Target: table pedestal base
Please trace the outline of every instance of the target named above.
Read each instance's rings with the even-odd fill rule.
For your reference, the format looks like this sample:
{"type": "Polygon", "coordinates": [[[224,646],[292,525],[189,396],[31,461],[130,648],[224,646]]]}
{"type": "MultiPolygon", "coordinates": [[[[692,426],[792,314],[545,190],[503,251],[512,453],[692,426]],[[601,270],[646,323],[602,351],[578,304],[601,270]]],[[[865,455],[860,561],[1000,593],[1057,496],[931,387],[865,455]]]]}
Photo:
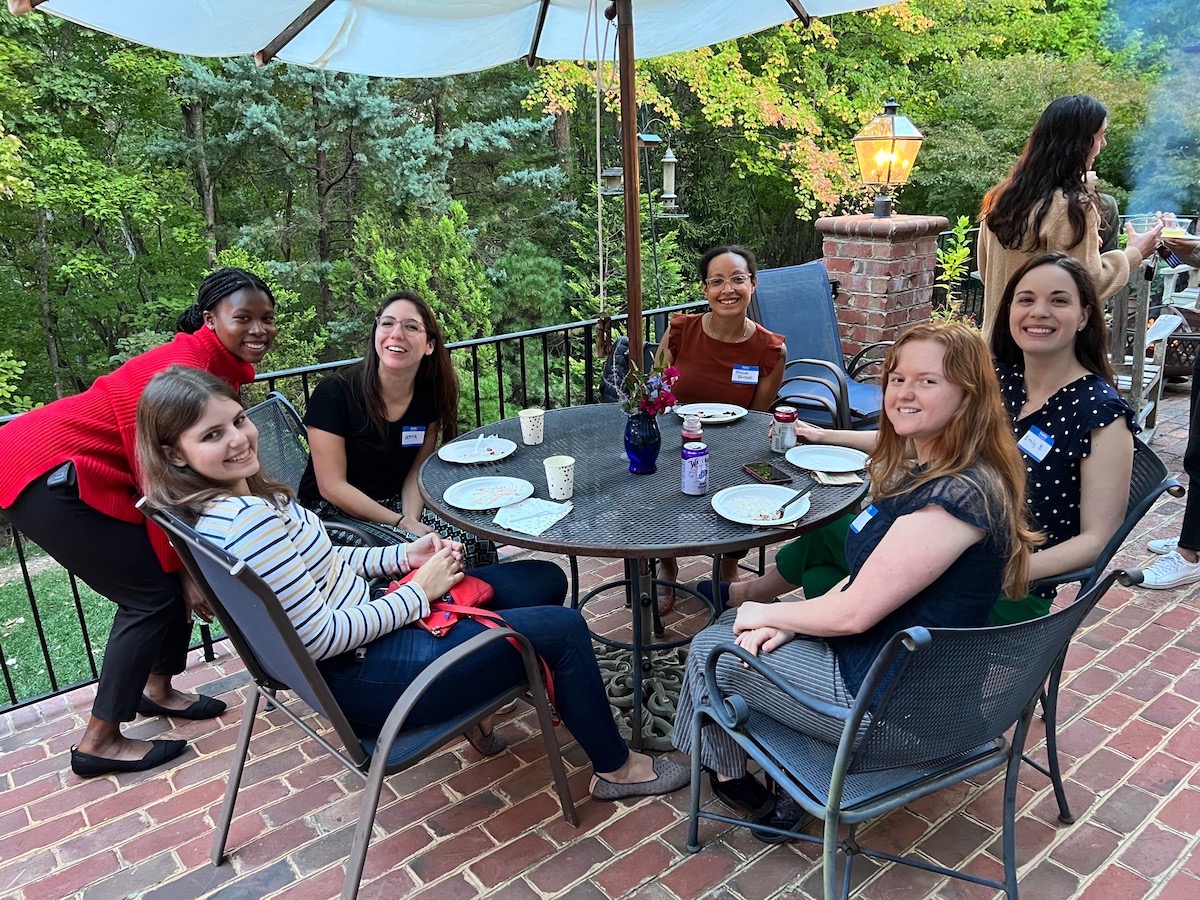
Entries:
{"type": "Polygon", "coordinates": [[[626,740],[647,750],[666,751],[674,749],[670,737],[674,724],[688,648],[682,646],[660,651],[654,651],[650,674],[644,676],[638,685],[629,651],[615,647],[599,646],[596,651],[597,662],[618,730],[626,740]],[[639,717],[634,711],[635,692],[645,697],[639,717]],[[633,741],[633,727],[640,719],[640,742],[633,741]]]}

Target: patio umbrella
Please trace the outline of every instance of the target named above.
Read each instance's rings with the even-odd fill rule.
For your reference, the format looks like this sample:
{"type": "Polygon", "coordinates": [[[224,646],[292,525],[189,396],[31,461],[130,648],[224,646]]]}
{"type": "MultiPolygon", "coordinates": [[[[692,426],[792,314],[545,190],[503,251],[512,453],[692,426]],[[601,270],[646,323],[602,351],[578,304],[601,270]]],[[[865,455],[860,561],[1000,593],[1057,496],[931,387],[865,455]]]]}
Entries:
{"type": "MultiPolygon", "coordinates": [[[[631,347],[642,345],[641,251],[636,108],[634,89],[634,5],[638,16],[638,53],[646,58],[693,49],[762,30],[798,18],[807,24],[811,18],[887,5],[879,0],[613,0],[603,11],[604,0],[252,0],[186,0],[165,4],[161,0],[7,0],[10,11],[17,15],[35,9],[138,43],[181,54],[214,57],[252,55],[264,64],[274,59],[309,67],[388,77],[439,77],[479,70],[520,59],[595,60],[595,34],[602,31],[601,14],[617,21],[616,40],[619,68],[622,152],[624,173],[628,334],[631,347]]],[[[630,353],[630,366],[639,366],[641,353],[630,353]]]]}

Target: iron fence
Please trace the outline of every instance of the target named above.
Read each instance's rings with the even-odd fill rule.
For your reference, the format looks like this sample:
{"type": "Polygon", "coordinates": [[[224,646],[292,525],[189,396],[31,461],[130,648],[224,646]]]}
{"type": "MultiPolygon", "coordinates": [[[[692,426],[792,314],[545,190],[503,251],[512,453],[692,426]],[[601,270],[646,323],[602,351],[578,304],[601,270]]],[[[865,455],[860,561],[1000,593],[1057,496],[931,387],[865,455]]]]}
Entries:
{"type": "MultiPolygon", "coordinates": [[[[100,601],[70,573],[54,566],[54,574],[41,574],[42,557],[32,554],[17,529],[12,529],[13,565],[20,571],[20,580],[0,578],[0,677],[3,681],[0,711],[25,706],[96,680],[99,670],[99,655],[111,624],[112,605],[100,601]]],[[[621,314],[604,320],[596,319],[453,343],[448,346],[463,383],[462,394],[468,398],[459,416],[471,428],[511,416],[518,409],[537,404],[548,408],[598,402],[604,358],[597,349],[597,338],[622,328],[627,316],[621,314]]],[[[319,378],[357,362],[353,358],[339,361],[264,373],[245,389],[248,401],[276,389],[303,406],[319,378]]],[[[670,314],[704,305],[699,301],[645,312],[644,334],[651,340],[661,337],[670,314]]]]}
{"type": "MultiPolygon", "coordinates": [[[[6,598],[4,592],[18,593],[17,582],[0,579],[0,676],[3,680],[0,711],[27,705],[91,682],[98,678],[99,654],[111,623],[112,604],[91,602],[93,596],[68,572],[42,578],[19,533],[13,528],[13,553],[25,594],[6,598]],[[80,652],[64,654],[61,648],[66,633],[80,652]]],[[[512,416],[519,409],[536,404],[548,408],[598,402],[604,358],[597,350],[597,337],[621,329],[627,316],[617,315],[605,320],[595,319],[452,343],[448,348],[463,381],[464,408],[460,408],[461,423],[471,428],[512,416]]],[[[318,379],[355,363],[355,358],[265,373],[245,389],[248,400],[256,400],[269,391],[278,390],[303,407],[318,379]]],[[[644,312],[644,333],[649,341],[660,339],[671,313],[704,305],[701,301],[644,312]]],[[[978,316],[982,310],[982,284],[970,276],[959,285],[962,314],[978,316]]],[[[943,232],[938,244],[943,247],[951,233],[943,232]]],[[[975,268],[973,253],[969,270],[975,268]]]]}

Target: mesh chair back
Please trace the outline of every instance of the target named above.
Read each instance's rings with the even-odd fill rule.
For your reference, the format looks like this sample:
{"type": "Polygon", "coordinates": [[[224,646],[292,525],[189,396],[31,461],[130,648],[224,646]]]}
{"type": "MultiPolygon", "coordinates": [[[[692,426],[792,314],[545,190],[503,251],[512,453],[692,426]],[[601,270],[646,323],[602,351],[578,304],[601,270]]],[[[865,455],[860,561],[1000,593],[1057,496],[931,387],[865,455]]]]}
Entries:
{"type": "MultiPolygon", "coordinates": [[[[852,380],[846,370],[842,342],[827,270],[821,261],[817,260],[802,265],[760,270],[750,312],[751,317],[768,329],[784,336],[789,360],[818,359],[832,364],[846,376],[850,405],[857,416],[873,416],[879,414],[882,394],[878,385],[858,383],[852,380]]],[[[826,397],[831,404],[838,400],[829,390],[817,384],[805,382],[794,386],[785,385],[784,393],[799,406],[813,407],[791,393],[826,397]]],[[[828,380],[830,373],[821,367],[792,362],[787,369],[787,376],[806,376],[828,380]]]]}
{"type": "Polygon", "coordinates": [[[367,755],[271,588],[241,560],[210,542],[173,514],[162,510],[152,510],[149,516],[168,533],[185,564],[208,595],[209,600],[255,681],[268,687],[291,690],[333,725],[349,755],[360,765],[367,755]]]}
{"type": "Polygon", "coordinates": [[[932,762],[960,755],[1002,736],[1020,717],[1031,701],[1039,696],[1048,674],[1081,622],[1116,577],[1112,574],[1068,606],[1039,619],[1012,625],[970,629],[916,628],[896,636],[890,646],[895,654],[881,653],[864,684],[860,695],[873,696],[895,655],[900,657],[899,669],[884,689],[871,723],[852,757],[850,772],[867,771],[932,762]]]}
{"type": "Polygon", "coordinates": [[[271,479],[287,484],[294,490],[298,489],[302,477],[309,461],[309,453],[306,443],[305,430],[299,414],[289,401],[280,393],[272,392],[264,401],[247,410],[247,415],[259,431],[258,454],[264,473],[271,479]]]}
{"type": "Polygon", "coordinates": [[[1085,591],[1097,583],[1126,539],[1161,494],[1168,491],[1182,497],[1183,487],[1177,479],[1169,475],[1167,468],[1151,448],[1135,437],[1129,496],[1125,515],[1122,521],[1091,566],[1057,575],[1038,583],[1042,585],[1057,585],[1075,582],[1081,583],[1081,591],[1085,591]]]}

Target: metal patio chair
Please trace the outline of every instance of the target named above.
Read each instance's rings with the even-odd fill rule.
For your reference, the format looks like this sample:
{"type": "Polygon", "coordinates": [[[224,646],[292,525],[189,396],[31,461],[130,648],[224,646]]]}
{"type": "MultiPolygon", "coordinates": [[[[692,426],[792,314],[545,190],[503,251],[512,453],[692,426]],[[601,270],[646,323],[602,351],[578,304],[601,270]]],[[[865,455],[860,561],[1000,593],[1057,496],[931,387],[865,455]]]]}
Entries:
{"type": "Polygon", "coordinates": [[[752,827],[823,845],[824,897],[849,897],[854,857],[860,854],[1003,890],[1011,900],[1017,899],[1014,819],[1019,768],[1030,725],[1045,680],[1085,616],[1121,573],[1113,572],[1079,596],[1073,604],[1041,618],[1012,625],[963,629],[913,627],[896,634],[875,660],[850,710],[822,703],[786,681],[760,659],[730,642],[715,647],[706,661],[707,702],[697,707],[691,723],[693,747],[698,747],[706,720],[727,732],[805,812],[825,821],[822,838],[783,830],[700,809],[700,753],[693,752],[688,851],[699,851],[699,818],[752,827]],[[1001,883],[918,859],[862,847],[855,838],[860,824],[938,790],[1002,766],[1006,768],[1002,838],[1005,881],[1001,883]],[[800,704],[845,722],[838,746],[800,733],[751,708],[740,694],[725,694],[716,683],[716,661],[723,653],[737,656],[800,704]],[[836,860],[839,849],[846,858],[839,891],[836,860]],[[848,835],[839,839],[840,827],[848,825],[848,835]],[[1010,741],[1005,735],[1015,725],[1010,741]]]}
{"type": "Polygon", "coordinates": [[[797,407],[802,418],[815,424],[841,429],[872,429],[877,427],[882,403],[882,392],[879,384],[862,381],[881,360],[883,351],[891,342],[879,342],[864,348],[847,363],[844,356],[829,275],[823,263],[818,260],[801,265],[759,270],[750,313],[752,318],[773,332],[783,335],[789,356],[777,402],[797,407]]]}
{"type": "MultiPolygon", "coordinates": [[[[1080,584],[1080,593],[1088,591],[1099,582],[1113,557],[1135,527],[1164,492],[1180,498],[1186,493],[1179,480],[1170,475],[1162,460],[1144,443],[1136,437],[1129,496],[1125,517],[1092,565],[1038,581],[1040,587],[1055,587],[1076,582],[1080,584]]],[[[1057,749],[1057,701],[1068,647],[1064,649],[1051,671],[1042,702],[1047,744],[1047,766],[1026,757],[1025,762],[1051,779],[1059,809],[1059,820],[1067,825],[1074,822],[1065,793],[1057,749]]],[[[1136,582],[1138,576],[1130,572],[1136,582]]]]}
{"type": "Polygon", "coordinates": [[[252,677],[254,690],[246,704],[212,852],[214,866],[224,861],[227,839],[261,701],[266,701],[263,711],[277,709],[363,782],[364,789],[343,884],[342,898],[357,896],[384,779],[416,764],[511,700],[526,694],[535,707],[563,817],[574,826],[578,823],[536,658],[528,639],[508,628],[489,629],[440,657],[397,699],[377,739],[357,737],[271,588],[241,560],[210,543],[172,513],[146,508],[148,515],[168,533],[190,573],[201,586],[252,677]],[[478,707],[434,725],[405,726],[406,718],[420,698],[456,663],[492,644],[513,637],[519,642],[527,680],[511,687],[497,687],[492,697],[478,707]],[[306,720],[305,710],[282,702],[276,694],[289,690],[333,728],[329,736],[306,720]]]}
{"type": "MultiPolygon", "coordinates": [[[[273,390],[266,399],[246,410],[246,415],[255,425],[259,433],[257,453],[264,473],[271,479],[288,485],[296,492],[309,461],[306,430],[299,412],[284,395],[273,390]]],[[[390,539],[372,523],[364,522],[353,523],[340,519],[322,519],[331,540],[338,545],[360,547],[383,546],[398,542],[394,534],[390,539]]]]}

